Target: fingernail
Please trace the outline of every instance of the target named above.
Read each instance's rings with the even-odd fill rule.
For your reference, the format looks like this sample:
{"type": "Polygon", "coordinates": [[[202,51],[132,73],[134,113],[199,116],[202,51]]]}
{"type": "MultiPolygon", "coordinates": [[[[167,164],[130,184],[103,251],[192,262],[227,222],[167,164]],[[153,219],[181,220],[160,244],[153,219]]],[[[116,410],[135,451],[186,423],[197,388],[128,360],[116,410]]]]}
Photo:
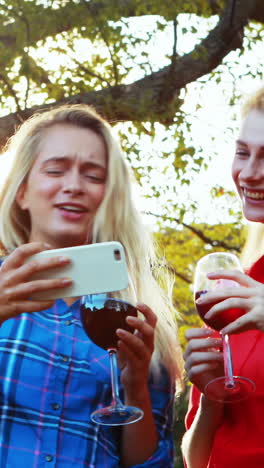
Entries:
{"type": "Polygon", "coordinates": [[[69,263],[70,261],[71,260],[67,257],[62,256],[60,257],[59,258],[59,262],[62,263],[69,263]]]}
{"type": "Polygon", "coordinates": [[[73,282],[71,278],[63,278],[61,282],[64,284],[71,284],[73,282]]]}
{"type": "Polygon", "coordinates": [[[136,319],[137,321],[136,317],[131,316],[127,316],[126,319],[127,322],[130,323],[135,323],[136,319]]]}

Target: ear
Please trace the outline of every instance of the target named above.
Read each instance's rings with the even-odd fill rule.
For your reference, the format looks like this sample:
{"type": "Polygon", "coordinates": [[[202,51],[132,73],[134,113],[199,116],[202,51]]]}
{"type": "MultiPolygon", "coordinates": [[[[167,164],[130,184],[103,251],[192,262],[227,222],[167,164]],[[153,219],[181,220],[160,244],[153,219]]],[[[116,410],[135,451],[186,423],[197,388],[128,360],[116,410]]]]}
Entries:
{"type": "Polygon", "coordinates": [[[26,198],[27,190],[27,182],[25,181],[26,182],[22,182],[18,189],[17,193],[15,198],[17,203],[22,210],[26,210],[28,208],[27,203],[27,196],[26,198]]]}

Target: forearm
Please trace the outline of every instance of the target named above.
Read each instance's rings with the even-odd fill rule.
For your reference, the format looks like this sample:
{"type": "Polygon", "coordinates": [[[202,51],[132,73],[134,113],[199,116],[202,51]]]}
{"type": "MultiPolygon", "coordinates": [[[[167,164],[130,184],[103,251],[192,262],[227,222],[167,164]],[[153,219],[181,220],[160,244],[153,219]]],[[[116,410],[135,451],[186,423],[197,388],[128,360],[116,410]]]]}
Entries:
{"type": "Polygon", "coordinates": [[[210,401],[202,395],[200,405],[190,429],[184,435],[182,443],[182,453],[188,468],[206,468],[209,461],[215,435],[216,432],[222,420],[223,405],[215,402],[210,401]]]}
{"type": "Polygon", "coordinates": [[[155,452],[158,444],[158,434],[153,416],[151,402],[148,388],[147,385],[136,391],[126,393],[125,401],[127,405],[139,407],[143,410],[144,414],[143,418],[138,422],[124,426],[122,430],[122,437],[121,454],[122,464],[124,467],[128,467],[143,463],[155,452]]]}

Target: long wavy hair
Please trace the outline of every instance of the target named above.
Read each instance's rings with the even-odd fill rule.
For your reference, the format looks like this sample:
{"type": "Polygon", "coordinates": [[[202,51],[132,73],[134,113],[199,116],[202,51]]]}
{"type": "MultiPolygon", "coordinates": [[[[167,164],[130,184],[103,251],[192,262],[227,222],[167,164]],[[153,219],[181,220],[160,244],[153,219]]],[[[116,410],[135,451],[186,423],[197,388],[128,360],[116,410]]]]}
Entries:
{"type": "Polygon", "coordinates": [[[26,179],[36,158],[43,138],[48,137],[47,130],[56,124],[67,124],[89,129],[101,136],[107,148],[108,168],[105,196],[93,220],[93,233],[92,242],[119,241],[124,246],[129,273],[134,286],[138,302],[143,302],[149,305],[157,315],[158,321],[155,336],[155,349],[152,360],[152,366],[157,374],[161,364],[165,365],[173,379],[182,382],[182,360],[180,347],[178,342],[176,314],[171,300],[172,292],[168,274],[164,261],[158,258],[152,237],[144,226],[140,215],[133,202],[131,189],[132,176],[118,143],[114,137],[110,125],[88,105],[66,105],[36,114],[23,123],[16,133],[9,141],[6,150],[10,152],[13,162],[9,175],[3,187],[0,197],[0,239],[3,249],[7,254],[20,245],[29,241],[30,227],[30,219],[28,214],[20,208],[16,200],[16,194],[22,182],[26,179]]]}

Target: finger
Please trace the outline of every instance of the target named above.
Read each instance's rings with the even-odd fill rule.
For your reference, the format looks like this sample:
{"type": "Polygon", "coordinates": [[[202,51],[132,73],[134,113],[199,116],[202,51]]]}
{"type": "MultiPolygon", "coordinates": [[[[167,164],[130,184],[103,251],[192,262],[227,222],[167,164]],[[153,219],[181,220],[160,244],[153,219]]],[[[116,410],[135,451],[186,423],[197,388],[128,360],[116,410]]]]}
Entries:
{"type": "Polygon", "coordinates": [[[8,288],[5,292],[6,301],[11,302],[19,298],[29,298],[32,294],[45,291],[64,288],[72,284],[72,280],[69,278],[60,278],[53,280],[37,280],[30,282],[17,285],[11,288],[8,288]]]}
{"type": "Polygon", "coordinates": [[[140,337],[149,348],[153,348],[154,346],[154,328],[148,323],[147,322],[135,317],[129,316],[126,319],[127,323],[140,333],[140,337]]]}
{"type": "Polygon", "coordinates": [[[121,329],[117,329],[116,333],[117,335],[121,340],[129,349],[132,354],[133,352],[134,359],[139,359],[143,361],[146,359],[150,359],[152,354],[152,350],[147,347],[141,338],[125,330],[121,329]]]}
{"type": "Polygon", "coordinates": [[[216,333],[215,331],[207,327],[202,327],[204,328],[191,328],[187,330],[186,329],[185,336],[187,340],[203,338],[209,337],[215,335],[216,333]]]}
{"type": "Polygon", "coordinates": [[[129,363],[133,363],[137,360],[134,354],[126,344],[121,340],[119,340],[117,344],[118,346],[118,358],[121,360],[119,361],[128,360],[131,362],[129,363]]]}
{"type": "Polygon", "coordinates": [[[50,276],[55,275],[52,272],[52,268],[62,267],[70,263],[70,259],[67,257],[61,256],[40,260],[34,260],[27,262],[19,268],[12,270],[8,273],[8,277],[6,283],[4,284],[8,286],[13,284],[17,284],[24,281],[28,281],[34,275],[46,270],[51,269],[50,276]]]}
{"type": "Polygon", "coordinates": [[[219,279],[223,278],[224,279],[228,279],[236,281],[242,286],[247,287],[255,286],[259,283],[247,275],[245,273],[238,270],[221,270],[213,272],[212,272],[207,275],[209,279],[219,279]]]}
{"type": "Polygon", "coordinates": [[[151,308],[144,304],[137,304],[137,308],[144,316],[147,322],[154,328],[156,327],[157,321],[157,317],[155,313],[153,312],[151,308]]]}
{"type": "Polygon", "coordinates": [[[54,303],[54,301],[31,301],[27,300],[25,301],[13,302],[8,309],[8,313],[1,312],[1,321],[13,317],[15,317],[23,313],[33,313],[37,311],[45,310],[51,308],[54,303]]]}
{"type": "Polygon", "coordinates": [[[210,291],[205,294],[201,296],[196,300],[196,304],[203,305],[222,301],[231,297],[246,298],[256,295],[258,290],[260,289],[252,288],[239,287],[236,287],[232,288],[221,288],[210,291]]]}
{"type": "Polygon", "coordinates": [[[120,356],[125,357],[126,362],[129,368],[130,366],[134,369],[142,370],[143,368],[147,372],[150,364],[151,356],[146,359],[139,358],[124,341],[119,340],[118,343],[118,353],[120,353],[120,356]]]}
{"type": "Polygon", "coordinates": [[[121,371],[126,364],[126,355],[120,347],[121,340],[118,340],[117,345],[117,352],[118,366],[120,369],[121,371]]]}
{"type": "Polygon", "coordinates": [[[254,314],[249,313],[242,316],[221,330],[221,334],[235,334],[254,329],[258,328],[256,324],[259,320],[259,318],[253,316],[256,314],[254,314]]]}
{"type": "Polygon", "coordinates": [[[201,363],[220,362],[224,361],[223,360],[223,354],[222,352],[214,351],[211,351],[207,352],[200,352],[192,353],[186,361],[185,365],[185,369],[188,370],[194,366],[201,363]]]}
{"type": "Polygon", "coordinates": [[[17,268],[23,264],[27,258],[34,254],[38,253],[44,250],[48,250],[50,248],[49,244],[48,244],[41,242],[30,242],[32,243],[24,244],[16,248],[4,261],[1,267],[2,271],[5,271],[9,269],[17,268]]]}
{"type": "Polygon", "coordinates": [[[207,373],[220,367],[220,363],[213,362],[211,363],[206,363],[197,365],[188,370],[188,376],[190,381],[196,380],[194,379],[199,376],[201,377],[202,375],[207,373]]]}
{"type": "Polygon", "coordinates": [[[233,298],[233,297],[225,300],[217,304],[216,304],[211,308],[209,310],[205,315],[204,317],[206,320],[210,320],[211,318],[215,317],[224,311],[228,311],[228,309],[240,309],[237,311],[239,314],[239,310],[241,310],[241,314],[246,313],[253,305],[253,304],[252,300],[248,299],[238,298],[233,298]]]}
{"type": "Polygon", "coordinates": [[[216,348],[221,349],[222,347],[222,338],[215,338],[211,339],[209,338],[207,339],[196,339],[192,341],[190,341],[183,356],[185,360],[186,358],[187,360],[188,356],[194,352],[201,351],[205,351],[210,349],[211,348],[216,348]]]}

